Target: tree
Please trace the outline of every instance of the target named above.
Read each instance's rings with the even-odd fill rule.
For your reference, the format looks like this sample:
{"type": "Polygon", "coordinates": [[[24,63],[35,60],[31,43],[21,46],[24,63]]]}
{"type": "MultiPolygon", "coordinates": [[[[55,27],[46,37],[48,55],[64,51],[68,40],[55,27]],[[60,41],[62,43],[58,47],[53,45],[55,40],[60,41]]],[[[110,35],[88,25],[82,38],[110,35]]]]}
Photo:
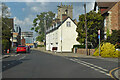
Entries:
{"type": "Polygon", "coordinates": [[[8,7],[3,3],[2,4],[2,17],[5,18],[11,17],[10,16],[10,12],[8,7]]]}
{"type": "Polygon", "coordinates": [[[106,41],[111,43],[112,44],[117,44],[117,48],[119,46],[120,48],[120,30],[112,30],[112,34],[109,36],[108,36],[106,41]]]}
{"type": "MultiPolygon", "coordinates": [[[[93,43],[91,44],[95,47],[97,47],[98,41],[98,30],[101,30],[101,39],[103,39],[104,35],[103,37],[104,33],[103,22],[104,19],[99,12],[97,13],[93,11],[89,11],[91,12],[87,13],[87,33],[88,37],[87,38],[89,43],[93,43]]],[[[85,37],[86,39],[85,30],[85,26],[84,28],[85,20],[85,15],[83,14],[79,16],[79,20],[77,29],[76,30],[78,33],[77,41],[80,43],[84,43],[85,45],[85,37]]]]}
{"type": "Polygon", "coordinates": [[[43,12],[39,14],[41,15],[37,15],[37,16],[33,21],[33,28],[32,26],[31,30],[35,30],[35,33],[36,31],[39,35],[39,37],[37,37],[38,42],[39,41],[43,41],[45,36],[45,28],[44,23],[45,25],[44,20],[46,20],[46,29],[48,29],[52,24],[53,18],[55,17],[55,13],[54,13],[51,11],[47,12],[43,12]]]}
{"type": "Polygon", "coordinates": [[[12,27],[8,24],[10,24],[9,18],[7,18],[11,15],[9,15],[10,13],[7,6],[3,3],[2,4],[2,22],[1,20],[2,24],[2,51],[6,49],[10,49],[11,42],[10,39],[12,35],[11,32],[12,27]]]}

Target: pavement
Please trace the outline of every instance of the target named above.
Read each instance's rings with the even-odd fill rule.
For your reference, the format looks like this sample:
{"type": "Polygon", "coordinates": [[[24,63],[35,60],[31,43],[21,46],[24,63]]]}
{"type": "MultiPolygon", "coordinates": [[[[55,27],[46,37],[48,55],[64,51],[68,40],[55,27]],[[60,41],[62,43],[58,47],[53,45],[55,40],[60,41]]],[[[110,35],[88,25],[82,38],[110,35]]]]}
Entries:
{"type": "Polygon", "coordinates": [[[94,58],[107,60],[107,61],[120,62],[119,58],[104,58],[100,56],[95,56],[83,54],[73,53],[63,53],[65,52],[61,53],[58,53],[50,51],[46,51],[44,47],[39,48],[41,47],[37,48],[32,48],[33,50],[37,50],[48,53],[54,55],[68,57],[77,57],[90,58],[94,58]]]}
{"type": "MultiPolygon", "coordinates": [[[[89,58],[102,59],[107,61],[118,62],[119,63],[120,62],[119,58],[104,58],[100,56],[95,57],[97,56],[95,56],[82,54],[74,53],[63,53],[65,52],[61,53],[58,53],[50,51],[46,51],[44,47],[39,48],[41,47],[37,48],[33,48],[33,50],[37,50],[48,53],[54,55],[66,57],[76,57],[85,58],[89,58]]],[[[119,79],[120,78],[119,71],[120,73],[120,69],[116,69],[118,70],[115,70],[113,74],[114,74],[115,77],[119,79]]],[[[119,65],[118,64],[118,66],[119,66],[119,65]]]]}
{"type": "Polygon", "coordinates": [[[120,70],[120,68],[118,71],[117,69],[114,73],[117,78],[120,79],[120,73],[119,75],[120,70]]]}

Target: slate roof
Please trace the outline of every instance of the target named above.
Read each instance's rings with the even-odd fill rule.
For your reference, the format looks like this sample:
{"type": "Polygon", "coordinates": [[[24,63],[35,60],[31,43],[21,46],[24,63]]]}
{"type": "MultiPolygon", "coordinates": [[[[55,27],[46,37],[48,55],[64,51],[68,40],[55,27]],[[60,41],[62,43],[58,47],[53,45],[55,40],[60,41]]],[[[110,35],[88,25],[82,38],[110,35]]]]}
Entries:
{"type": "Polygon", "coordinates": [[[77,27],[77,25],[70,17],[68,17],[63,21],[61,22],[63,23],[60,22],[57,27],[56,27],[53,29],[45,33],[47,34],[52,32],[58,29],[68,18],[70,18],[77,27]]]}

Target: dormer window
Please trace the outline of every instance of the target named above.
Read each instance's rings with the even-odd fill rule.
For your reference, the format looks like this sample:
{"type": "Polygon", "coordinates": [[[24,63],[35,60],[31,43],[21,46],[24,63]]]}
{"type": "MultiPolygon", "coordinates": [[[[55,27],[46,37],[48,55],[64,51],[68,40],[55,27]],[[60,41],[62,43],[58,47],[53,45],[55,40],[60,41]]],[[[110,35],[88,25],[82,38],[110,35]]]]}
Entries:
{"type": "Polygon", "coordinates": [[[66,23],[67,27],[71,27],[71,22],[70,21],[66,21],[68,22],[66,23]]]}

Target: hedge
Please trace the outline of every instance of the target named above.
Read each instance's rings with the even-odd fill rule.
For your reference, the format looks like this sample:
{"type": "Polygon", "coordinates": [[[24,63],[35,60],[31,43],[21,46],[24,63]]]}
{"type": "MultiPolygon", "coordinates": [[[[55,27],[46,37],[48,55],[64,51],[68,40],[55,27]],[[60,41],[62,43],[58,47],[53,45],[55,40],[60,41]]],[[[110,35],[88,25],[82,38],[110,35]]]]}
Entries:
{"type": "MultiPolygon", "coordinates": [[[[73,45],[73,48],[85,48],[85,45],[73,45]]],[[[87,46],[89,47],[87,48],[92,49],[92,46],[90,45],[87,46]]]]}
{"type": "Polygon", "coordinates": [[[37,45],[37,47],[44,47],[44,45],[37,45]]]}

